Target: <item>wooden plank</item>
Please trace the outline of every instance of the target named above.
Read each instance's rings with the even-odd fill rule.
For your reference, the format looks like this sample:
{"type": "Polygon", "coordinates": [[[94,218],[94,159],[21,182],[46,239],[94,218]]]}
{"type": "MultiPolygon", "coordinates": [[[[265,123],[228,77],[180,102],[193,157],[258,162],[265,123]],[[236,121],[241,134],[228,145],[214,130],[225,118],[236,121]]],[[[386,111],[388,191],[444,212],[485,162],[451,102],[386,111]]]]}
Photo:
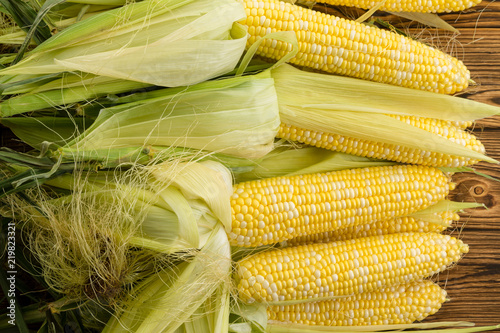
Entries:
{"type": "MultiPolygon", "coordinates": [[[[434,277],[447,291],[451,300],[435,315],[428,320],[439,321],[471,321],[479,325],[487,325],[500,324],[500,182],[471,173],[460,173],[453,176],[457,186],[449,198],[459,201],[485,203],[486,209],[468,210],[461,214],[461,221],[450,231],[451,235],[459,237],[470,246],[470,251],[453,269],[434,277]]],[[[483,1],[479,6],[462,13],[443,14],[439,15],[459,30],[461,35],[430,29],[419,35],[424,41],[433,42],[462,60],[468,67],[471,73],[471,78],[477,83],[459,96],[490,104],[500,106],[500,2],[483,1]]],[[[484,144],[489,155],[500,160],[500,117],[493,117],[477,122],[474,132],[484,144]]],[[[500,167],[496,165],[481,163],[474,168],[480,172],[500,180],[500,167]]],[[[390,15],[384,15],[392,22],[409,31],[418,31],[407,22],[390,15]]]]}

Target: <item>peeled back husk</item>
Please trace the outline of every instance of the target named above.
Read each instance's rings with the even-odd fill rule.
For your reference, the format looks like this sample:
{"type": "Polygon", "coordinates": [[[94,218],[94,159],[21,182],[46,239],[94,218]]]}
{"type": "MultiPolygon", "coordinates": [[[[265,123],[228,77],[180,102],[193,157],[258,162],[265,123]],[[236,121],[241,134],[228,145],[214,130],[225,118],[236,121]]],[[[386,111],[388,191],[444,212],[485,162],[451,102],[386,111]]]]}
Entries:
{"type": "Polygon", "coordinates": [[[212,78],[230,71],[235,67],[244,50],[246,39],[246,32],[242,26],[236,23],[246,16],[242,4],[229,0],[214,1],[206,0],[147,0],[140,2],[135,2],[88,18],[74,24],[53,36],[36,48],[19,63],[0,72],[0,74],[45,74],[66,71],[81,71],[120,79],[131,80],[162,86],[180,86],[192,84],[212,78]]]}
{"type": "Polygon", "coordinates": [[[193,320],[192,316],[204,308],[212,297],[219,297],[220,302],[215,312],[199,313],[197,320],[203,319],[211,321],[213,326],[206,322],[207,326],[212,326],[210,332],[221,333],[227,332],[227,325],[229,313],[228,290],[231,268],[230,246],[225,231],[221,225],[216,225],[204,246],[198,252],[193,252],[189,261],[183,262],[172,268],[164,270],[151,277],[140,284],[125,303],[122,311],[115,314],[105,327],[102,333],[117,332],[174,332],[188,321],[193,320]]]}
{"type": "Polygon", "coordinates": [[[499,114],[500,108],[462,98],[399,87],[351,78],[303,71],[284,64],[272,71],[280,106],[280,116],[283,123],[317,132],[332,133],[348,137],[415,149],[422,149],[432,152],[492,162],[496,161],[480,153],[440,136],[390,117],[389,115],[407,115],[451,121],[470,121],[499,114]]]}
{"type": "MultiPolygon", "coordinates": [[[[126,214],[133,222],[136,233],[130,236],[128,242],[132,245],[158,252],[170,254],[174,252],[202,248],[215,225],[220,224],[229,229],[231,224],[229,197],[232,192],[232,181],[230,171],[219,163],[213,161],[195,162],[183,162],[176,160],[171,160],[143,167],[137,166],[123,172],[100,171],[94,174],[90,172],[84,179],[81,175],[64,175],[47,181],[46,184],[53,187],[80,193],[87,198],[96,198],[106,203],[115,202],[116,214],[126,214]]],[[[69,204],[79,198],[72,195],[58,200],[69,204]]]]}
{"type": "Polygon", "coordinates": [[[279,113],[274,83],[267,72],[257,75],[232,78],[207,82],[187,87],[166,89],[154,92],[156,97],[103,109],[94,123],[81,135],[60,149],[63,153],[69,151],[76,156],[84,156],[86,151],[102,151],[144,146],[182,147],[197,149],[251,159],[262,157],[272,149],[275,136],[279,126],[279,113]]]}
{"type": "Polygon", "coordinates": [[[327,172],[355,168],[360,168],[374,166],[393,165],[395,162],[374,159],[347,154],[309,146],[301,147],[287,147],[283,146],[275,149],[260,159],[253,161],[249,161],[253,164],[239,165],[233,163],[232,169],[235,179],[235,183],[265,178],[327,172]]]}

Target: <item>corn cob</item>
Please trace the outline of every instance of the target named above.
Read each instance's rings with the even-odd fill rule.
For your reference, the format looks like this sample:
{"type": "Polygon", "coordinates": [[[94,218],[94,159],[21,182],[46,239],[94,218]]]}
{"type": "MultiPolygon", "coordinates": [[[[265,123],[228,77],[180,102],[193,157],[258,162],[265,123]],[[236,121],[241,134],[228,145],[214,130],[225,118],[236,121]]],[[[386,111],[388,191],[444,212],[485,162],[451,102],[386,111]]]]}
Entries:
{"type": "Polygon", "coordinates": [[[449,191],[454,186],[440,170],[424,166],[408,165],[397,165],[343,170],[334,172],[274,178],[245,182],[235,185],[231,199],[232,219],[232,228],[229,233],[229,238],[232,245],[251,247],[281,242],[296,237],[330,231],[349,226],[353,226],[408,215],[415,211],[423,209],[445,198],[449,191]]]}
{"type": "Polygon", "coordinates": [[[247,303],[260,302],[272,302],[321,298],[325,297],[348,296],[359,293],[373,291],[380,288],[423,279],[446,269],[451,264],[458,261],[463,253],[468,253],[468,246],[461,241],[449,236],[435,233],[402,233],[369,237],[329,243],[321,243],[264,251],[243,259],[237,263],[238,292],[242,301],[247,303]]]}
{"type": "MultiPolygon", "coordinates": [[[[246,8],[247,18],[241,22],[247,26],[250,37],[247,42],[248,47],[267,34],[279,31],[294,31],[298,40],[299,50],[297,55],[289,61],[297,65],[327,72],[408,87],[450,94],[467,88],[470,74],[462,62],[438,50],[392,32],[383,30],[352,21],[307,9],[277,0],[241,0],[246,8]]],[[[291,44],[268,38],[259,47],[257,52],[260,56],[275,60],[280,59],[292,49],[291,44]]]]}
{"type": "Polygon", "coordinates": [[[307,302],[291,305],[273,305],[267,308],[268,323],[297,324],[325,326],[352,326],[375,325],[408,324],[422,319],[437,312],[445,301],[447,295],[446,291],[431,281],[424,280],[408,284],[387,287],[377,291],[362,293],[344,298],[313,302],[307,302]]]}
{"type": "Polygon", "coordinates": [[[370,9],[376,6],[381,2],[383,3],[378,8],[379,10],[397,12],[417,12],[432,13],[455,12],[470,8],[480,3],[482,0],[467,0],[449,1],[445,2],[441,1],[412,1],[390,0],[383,1],[361,0],[322,0],[318,2],[334,5],[356,7],[364,9],[370,9]]]}
{"type": "Polygon", "coordinates": [[[400,217],[384,221],[377,221],[372,223],[355,226],[350,226],[333,231],[293,238],[281,244],[283,246],[291,246],[314,243],[323,243],[371,236],[409,232],[441,232],[448,228],[455,221],[459,221],[459,214],[450,211],[434,213],[439,219],[441,223],[432,223],[418,217],[408,216],[400,217]]]}
{"type": "MultiPolygon", "coordinates": [[[[437,167],[458,167],[470,165],[477,163],[479,161],[467,157],[447,155],[442,153],[432,152],[424,149],[417,149],[385,143],[382,143],[354,138],[331,133],[319,132],[281,123],[277,137],[335,151],[339,151],[359,156],[390,160],[398,162],[425,165],[437,167]]],[[[435,134],[480,153],[485,153],[485,149],[482,143],[471,133],[453,124],[452,122],[443,120],[410,116],[392,115],[388,115],[392,117],[435,134]]],[[[459,126],[467,126],[470,122],[465,122],[459,126]]]]}

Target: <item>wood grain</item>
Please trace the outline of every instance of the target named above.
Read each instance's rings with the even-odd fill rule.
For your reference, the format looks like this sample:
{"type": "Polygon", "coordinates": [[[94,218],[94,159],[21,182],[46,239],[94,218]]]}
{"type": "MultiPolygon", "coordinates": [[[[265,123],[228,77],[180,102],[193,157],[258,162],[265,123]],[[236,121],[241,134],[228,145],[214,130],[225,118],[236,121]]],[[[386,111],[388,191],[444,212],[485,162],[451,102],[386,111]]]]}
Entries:
{"type": "MultiPolygon", "coordinates": [[[[451,196],[452,200],[483,203],[487,208],[468,210],[461,215],[462,219],[450,233],[464,240],[470,247],[470,252],[452,269],[434,278],[448,291],[450,299],[437,314],[427,319],[434,321],[471,321],[479,325],[489,325],[500,324],[500,167],[496,165],[481,163],[475,169],[498,180],[494,180],[472,173],[456,174],[453,178],[457,185],[451,196]]],[[[475,8],[462,13],[445,14],[440,16],[460,31],[459,35],[428,29],[422,39],[437,42],[437,35],[442,41],[439,46],[452,53],[466,64],[476,85],[471,87],[460,96],[500,107],[500,2],[484,1],[475,8]]],[[[474,132],[481,140],[490,156],[500,160],[500,117],[492,117],[478,122],[474,132]]],[[[401,26],[412,27],[407,22],[401,21],[401,26]]]]}

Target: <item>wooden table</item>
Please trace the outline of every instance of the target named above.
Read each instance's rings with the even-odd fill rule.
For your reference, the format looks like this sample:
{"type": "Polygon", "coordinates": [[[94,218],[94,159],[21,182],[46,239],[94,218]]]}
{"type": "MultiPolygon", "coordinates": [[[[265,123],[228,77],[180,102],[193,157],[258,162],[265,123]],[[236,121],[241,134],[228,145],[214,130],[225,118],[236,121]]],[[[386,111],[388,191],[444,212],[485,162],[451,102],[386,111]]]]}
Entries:
{"type": "MultiPolygon", "coordinates": [[[[484,203],[488,209],[473,209],[462,215],[461,223],[453,233],[470,245],[470,251],[457,266],[448,273],[442,274],[438,279],[448,292],[450,299],[436,315],[431,318],[435,320],[462,320],[474,322],[478,325],[487,325],[500,324],[500,182],[469,173],[464,173],[453,176],[458,186],[451,196],[453,200],[484,203]]],[[[479,85],[467,90],[467,98],[500,106],[500,2],[484,1],[475,8],[460,14],[447,14],[441,16],[461,32],[451,44],[455,46],[450,51],[468,66],[472,79],[479,85]]],[[[500,117],[496,116],[479,121],[474,131],[486,147],[488,155],[500,161],[500,117]]],[[[481,162],[475,169],[500,180],[500,166],[481,162]]],[[[436,31],[430,31],[429,36],[435,35],[436,31]]]]}
{"type": "MultiPolygon", "coordinates": [[[[459,201],[478,202],[486,204],[487,209],[470,210],[463,214],[461,222],[453,232],[470,245],[470,251],[456,267],[436,278],[447,290],[451,301],[445,304],[439,312],[427,320],[436,321],[470,321],[480,325],[500,324],[500,166],[481,163],[475,169],[480,172],[495,177],[498,181],[491,180],[469,173],[456,174],[454,178],[458,186],[450,198],[459,201]]],[[[500,106],[500,3],[484,0],[480,5],[463,13],[440,15],[461,32],[457,37],[445,32],[430,29],[421,37],[434,39],[438,35],[441,42],[441,47],[465,62],[470,70],[472,79],[479,85],[466,90],[467,97],[479,101],[500,106]]],[[[485,144],[488,155],[500,161],[500,116],[479,121],[474,132],[485,144]]]]}

